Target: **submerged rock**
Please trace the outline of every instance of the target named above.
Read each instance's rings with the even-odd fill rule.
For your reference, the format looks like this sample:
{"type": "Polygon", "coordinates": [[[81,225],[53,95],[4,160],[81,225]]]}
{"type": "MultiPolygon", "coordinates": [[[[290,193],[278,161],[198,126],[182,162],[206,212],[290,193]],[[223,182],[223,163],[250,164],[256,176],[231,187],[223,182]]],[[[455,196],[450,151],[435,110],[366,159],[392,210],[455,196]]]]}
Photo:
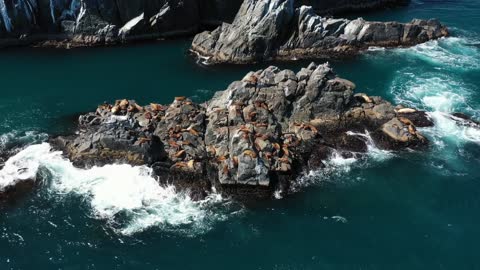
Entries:
{"type": "Polygon", "coordinates": [[[274,191],[288,192],[290,185],[304,173],[321,168],[334,150],[361,152],[367,151],[366,142],[349,133],[370,131],[374,140],[383,148],[399,150],[408,147],[414,148],[429,145],[406,116],[399,116],[393,105],[379,97],[370,97],[364,94],[354,95],[355,84],[336,76],[328,64],[318,65],[313,63],[297,73],[272,66],[246,75],[242,80],[233,82],[227,89],[216,93],[213,98],[204,104],[197,104],[184,97],[178,97],[169,105],[152,104],[140,107],[134,100],[119,100],[112,104],[101,104],[96,111],[80,116],[78,129],[75,134],[51,139],[50,143],[56,148],[64,151],[65,155],[77,166],[85,167],[110,163],[123,163],[152,166],[161,183],[175,184],[178,188],[189,190],[195,198],[202,198],[215,187],[217,191],[244,199],[252,199],[260,197],[271,197],[274,191]]]}
{"type": "Polygon", "coordinates": [[[355,20],[327,18],[317,15],[311,7],[303,6],[295,9],[294,0],[271,0],[267,1],[253,0],[245,0],[240,9],[235,19],[231,24],[225,23],[213,31],[206,31],[199,34],[194,38],[191,49],[203,58],[207,58],[209,63],[249,63],[270,60],[289,60],[343,56],[355,54],[372,46],[393,47],[413,45],[448,35],[448,30],[437,20],[413,20],[409,23],[385,22],[372,22],[366,21],[361,18],[355,20]]]}
{"type": "Polygon", "coordinates": [[[23,197],[28,194],[29,194],[35,189],[36,185],[35,181],[33,180],[23,180],[15,183],[11,185],[1,188],[0,189],[0,207],[1,207],[5,204],[15,203],[18,199],[23,197]]]}

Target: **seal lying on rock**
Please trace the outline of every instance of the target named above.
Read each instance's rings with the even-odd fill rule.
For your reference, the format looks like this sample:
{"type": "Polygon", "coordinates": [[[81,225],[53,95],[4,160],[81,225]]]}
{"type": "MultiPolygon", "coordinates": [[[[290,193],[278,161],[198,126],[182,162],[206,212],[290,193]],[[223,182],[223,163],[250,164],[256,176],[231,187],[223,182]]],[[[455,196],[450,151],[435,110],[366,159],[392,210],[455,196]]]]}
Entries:
{"type": "Polygon", "coordinates": [[[187,98],[179,97],[170,105],[160,105],[156,103],[143,107],[130,100],[121,100],[112,105],[103,104],[94,112],[80,116],[78,132],[71,136],[52,138],[51,144],[65,153],[76,166],[91,166],[115,162],[152,166],[161,183],[173,184],[180,188],[190,190],[196,199],[203,197],[215,186],[217,191],[245,199],[252,199],[260,197],[271,197],[275,189],[287,192],[290,184],[306,171],[320,169],[333,150],[362,152],[367,150],[365,142],[348,133],[370,131],[374,140],[383,148],[398,150],[408,147],[414,148],[426,146],[428,142],[415,128],[414,121],[406,114],[401,116],[397,114],[393,105],[379,97],[362,95],[354,97],[355,84],[336,76],[328,64],[318,65],[313,63],[298,72],[271,67],[247,74],[246,78],[256,78],[254,83],[250,80],[235,81],[224,91],[217,92],[212,99],[205,104],[196,104],[187,98]],[[128,110],[129,106],[138,109],[128,110]],[[119,110],[112,111],[117,105],[119,110]]]}
{"type": "Polygon", "coordinates": [[[197,35],[193,41],[191,50],[203,58],[207,58],[209,63],[248,63],[272,60],[288,60],[322,58],[352,55],[373,46],[391,47],[410,46],[449,35],[448,30],[438,20],[413,20],[409,23],[385,22],[372,22],[366,21],[361,18],[355,20],[327,18],[317,15],[311,7],[303,6],[298,8],[294,8],[294,0],[245,0],[242,5],[234,21],[230,24],[224,23],[212,32],[206,31],[197,35]]]}

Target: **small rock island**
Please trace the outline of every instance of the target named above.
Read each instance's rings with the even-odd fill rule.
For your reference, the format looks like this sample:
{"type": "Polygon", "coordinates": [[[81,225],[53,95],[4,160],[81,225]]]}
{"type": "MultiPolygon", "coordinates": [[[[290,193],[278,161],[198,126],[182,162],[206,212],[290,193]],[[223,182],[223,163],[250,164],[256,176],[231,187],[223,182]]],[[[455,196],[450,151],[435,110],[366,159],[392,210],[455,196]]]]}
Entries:
{"type": "Polygon", "coordinates": [[[160,183],[171,184],[191,192],[192,197],[200,199],[207,195],[214,187],[219,192],[243,199],[268,198],[275,192],[288,193],[290,185],[302,175],[312,170],[321,170],[324,163],[334,151],[346,156],[367,151],[367,142],[360,136],[354,136],[352,132],[369,133],[375,144],[382,149],[399,150],[410,148],[419,149],[428,146],[428,141],[415,128],[434,125],[424,112],[393,105],[381,98],[354,92],[355,84],[347,80],[337,77],[328,64],[318,65],[313,63],[297,72],[272,67],[249,73],[242,79],[234,82],[224,91],[217,92],[211,100],[199,105],[184,97],[176,97],[172,104],[165,105],[153,103],[144,107],[131,100],[118,100],[113,104],[102,104],[93,112],[80,116],[77,133],[71,135],[52,138],[49,142],[57,149],[61,150],[78,167],[100,166],[111,163],[125,163],[133,165],[147,165],[152,167],[160,183]]]}

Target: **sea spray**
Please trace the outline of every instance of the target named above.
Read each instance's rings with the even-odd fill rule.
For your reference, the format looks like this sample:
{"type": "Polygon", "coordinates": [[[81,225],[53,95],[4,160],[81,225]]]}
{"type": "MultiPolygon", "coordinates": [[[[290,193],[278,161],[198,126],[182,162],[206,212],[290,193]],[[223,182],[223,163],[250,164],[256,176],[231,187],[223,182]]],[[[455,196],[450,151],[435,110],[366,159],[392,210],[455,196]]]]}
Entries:
{"type": "Polygon", "coordinates": [[[429,153],[430,158],[423,159],[441,175],[464,175],[469,170],[466,166],[467,157],[463,156],[466,147],[472,148],[480,145],[480,128],[465,120],[451,115],[456,112],[464,113],[476,119],[480,118],[480,112],[478,108],[478,87],[464,79],[465,74],[469,74],[480,69],[480,50],[470,38],[458,37],[429,42],[411,48],[395,50],[399,55],[417,63],[417,66],[405,67],[397,71],[390,89],[396,103],[425,110],[434,123],[433,127],[419,129],[419,131],[430,139],[432,147],[429,153]]]}
{"type": "Polygon", "coordinates": [[[371,158],[376,161],[383,161],[390,158],[394,156],[394,154],[390,151],[384,150],[377,147],[374,142],[368,130],[364,130],[366,131],[363,133],[353,132],[351,131],[347,132],[347,135],[352,136],[356,136],[360,138],[366,143],[367,147],[367,155],[371,158]]]}
{"type": "Polygon", "coordinates": [[[442,72],[434,71],[419,73],[409,68],[406,68],[397,72],[391,87],[391,92],[394,96],[396,103],[431,111],[439,111],[449,113],[460,111],[474,113],[475,111],[469,104],[474,86],[466,84],[460,79],[451,74],[446,74],[442,72]]]}
{"type": "Polygon", "coordinates": [[[344,151],[334,149],[328,159],[324,161],[324,167],[314,171],[312,171],[300,178],[292,185],[291,190],[293,192],[298,192],[303,188],[309,186],[327,182],[331,182],[337,184],[349,184],[361,181],[364,179],[355,175],[352,170],[360,168],[367,168],[375,165],[388,159],[395,157],[394,153],[390,151],[379,149],[375,144],[369,132],[367,130],[363,133],[348,131],[346,135],[358,137],[364,141],[367,146],[367,153],[344,151]]]}
{"type": "MultiPolygon", "coordinates": [[[[400,50],[410,57],[433,54],[432,50],[445,52],[442,54],[434,54],[436,60],[441,67],[440,69],[432,68],[424,72],[419,72],[407,67],[397,72],[395,78],[392,83],[391,91],[397,103],[429,111],[429,115],[435,123],[434,127],[420,130],[433,139],[435,145],[442,147],[447,143],[479,142],[478,128],[462,124],[464,120],[453,117],[451,114],[455,112],[463,112],[477,119],[480,115],[480,111],[476,107],[476,102],[475,98],[477,87],[463,81],[459,75],[451,72],[445,72],[453,67],[451,60],[453,54],[467,51],[466,57],[468,56],[472,63],[480,63],[480,51],[477,49],[466,50],[461,48],[455,48],[452,44],[463,44],[462,39],[457,38],[453,39],[449,39],[448,46],[442,46],[441,41],[428,45],[430,49],[420,50],[417,46],[413,48],[400,50]]],[[[469,70],[473,65],[461,67],[463,71],[469,70]]]]}
{"type": "Polygon", "coordinates": [[[478,47],[474,46],[475,42],[468,38],[462,37],[448,37],[430,41],[408,48],[404,48],[394,49],[393,51],[398,54],[406,57],[416,59],[438,68],[463,71],[480,69],[480,60],[479,62],[480,51],[478,47]]]}
{"type": "Polygon", "coordinates": [[[186,194],[178,191],[172,186],[161,187],[152,175],[152,169],[145,166],[111,165],[81,169],[74,167],[70,161],[62,157],[62,153],[53,151],[48,143],[44,143],[30,146],[9,159],[0,173],[0,187],[12,185],[19,181],[30,179],[46,180],[37,178],[39,171],[46,170],[49,177],[48,182],[45,186],[50,197],[59,201],[72,197],[79,197],[88,204],[92,217],[98,219],[106,221],[110,228],[122,235],[131,235],[145,230],[152,227],[156,227],[166,231],[173,232],[181,231],[185,235],[194,235],[208,231],[214,223],[228,218],[230,202],[214,192],[202,201],[194,201],[186,194]]]}
{"type": "Polygon", "coordinates": [[[14,185],[19,181],[34,180],[36,179],[37,174],[42,162],[47,162],[53,157],[55,157],[60,154],[54,152],[50,152],[50,146],[47,144],[40,144],[28,147],[6,161],[4,166],[0,173],[0,191],[5,189],[7,187],[14,185]]]}
{"type": "Polygon", "coordinates": [[[10,131],[12,132],[5,133],[0,135],[0,152],[5,151],[13,150],[15,148],[21,148],[33,144],[40,143],[44,141],[48,138],[47,134],[34,131],[21,132],[17,131],[10,131]]]}
{"type": "MultiPolygon", "coordinates": [[[[471,143],[475,143],[480,145],[480,125],[473,125],[464,119],[462,119],[440,111],[429,112],[429,116],[434,120],[435,126],[432,128],[426,128],[421,130],[427,134],[431,137],[436,139],[435,141],[441,140],[457,144],[471,143]]],[[[443,147],[446,145],[439,142],[439,146],[443,147]]]]}

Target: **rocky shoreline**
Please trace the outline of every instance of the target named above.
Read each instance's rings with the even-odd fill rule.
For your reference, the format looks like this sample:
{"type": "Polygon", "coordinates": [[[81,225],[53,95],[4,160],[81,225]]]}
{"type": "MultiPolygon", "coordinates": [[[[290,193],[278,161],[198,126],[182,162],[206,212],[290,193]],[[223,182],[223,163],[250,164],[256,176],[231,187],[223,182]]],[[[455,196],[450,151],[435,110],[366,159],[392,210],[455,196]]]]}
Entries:
{"type": "MultiPolygon", "coordinates": [[[[68,48],[112,45],[141,40],[151,40],[196,34],[202,30],[217,26],[232,21],[244,0],[195,0],[179,1],[165,0],[143,1],[79,0],[53,0],[49,2],[34,0],[19,0],[15,5],[10,1],[0,1],[0,48],[5,47],[28,45],[39,47],[47,47],[68,48]]],[[[318,14],[336,14],[347,11],[373,10],[393,6],[408,4],[409,0],[344,0],[340,1],[296,0],[294,4],[297,8],[302,5],[311,5],[318,14]]]]}
{"type": "Polygon", "coordinates": [[[290,60],[327,58],[347,56],[353,55],[372,46],[391,47],[411,46],[430,40],[448,36],[448,29],[437,20],[422,20],[414,19],[410,23],[384,22],[372,22],[366,21],[361,18],[355,20],[327,18],[317,15],[312,7],[303,6],[295,9],[294,0],[273,0],[269,1],[245,0],[240,9],[234,21],[230,24],[224,23],[213,31],[205,31],[195,36],[192,45],[191,50],[205,60],[207,64],[226,63],[241,64],[275,60],[290,60]]]}
{"type": "Polygon", "coordinates": [[[337,77],[328,64],[318,65],[313,63],[297,72],[271,67],[247,74],[242,80],[233,82],[225,91],[217,92],[212,99],[203,104],[197,104],[184,97],[177,97],[172,104],[164,105],[154,103],[142,107],[132,100],[118,100],[113,104],[102,104],[93,112],[80,116],[78,129],[75,134],[50,139],[50,143],[56,150],[62,150],[75,166],[82,167],[98,166],[114,163],[151,166],[161,184],[172,184],[183,190],[189,190],[193,198],[200,199],[207,195],[214,187],[219,192],[243,200],[273,197],[274,192],[288,194],[289,188],[300,176],[323,167],[326,160],[336,151],[346,156],[367,151],[366,141],[350,132],[369,133],[376,144],[383,149],[400,150],[408,148],[421,149],[428,146],[428,141],[416,130],[416,126],[434,125],[424,112],[393,105],[379,97],[370,97],[364,94],[354,93],[355,85],[350,81],[337,77]]]}

